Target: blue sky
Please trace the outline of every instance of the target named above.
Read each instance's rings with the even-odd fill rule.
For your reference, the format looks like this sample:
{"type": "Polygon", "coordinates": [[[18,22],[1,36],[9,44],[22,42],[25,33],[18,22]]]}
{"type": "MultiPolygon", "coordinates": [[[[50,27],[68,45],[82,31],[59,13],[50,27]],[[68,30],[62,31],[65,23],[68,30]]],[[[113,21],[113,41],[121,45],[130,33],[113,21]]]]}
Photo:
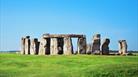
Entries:
{"type": "Polygon", "coordinates": [[[42,34],[47,33],[52,33],[56,34],[61,33],[63,34],[70,33],[85,34],[87,37],[87,43],[91,43],[92,41],[92,36],[96,33],[100,33],[102,39],[106,38],[106,37],[110,38],[111,42],[110,45],[110,49],[118,50],[118,40],[123,39],[127,40],[128,44],[128,49],[131,50],[138,50],[138,1],[136,0],[0,0],[0,51],[5,50],[19,50],[20,48],[20,38],[23,36],[30,35],[32,39],[33,38],[35,37],[40,38],[42,34]]]}

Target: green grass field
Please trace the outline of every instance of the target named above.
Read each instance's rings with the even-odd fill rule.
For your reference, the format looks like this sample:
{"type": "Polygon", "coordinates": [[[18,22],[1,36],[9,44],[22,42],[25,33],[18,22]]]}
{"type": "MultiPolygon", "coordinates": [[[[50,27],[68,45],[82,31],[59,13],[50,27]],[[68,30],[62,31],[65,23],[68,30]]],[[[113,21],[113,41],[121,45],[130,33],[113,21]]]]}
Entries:
{"type": "Polygon", "coordinates": [[[67,56],[63,55],[53,56],[46,56],[28,55],[24,55],[5,53],[1,53],[0,56],[0,77],[138,77],[138,56],[110,56],[92,55],[75,55],[67,56]]]}

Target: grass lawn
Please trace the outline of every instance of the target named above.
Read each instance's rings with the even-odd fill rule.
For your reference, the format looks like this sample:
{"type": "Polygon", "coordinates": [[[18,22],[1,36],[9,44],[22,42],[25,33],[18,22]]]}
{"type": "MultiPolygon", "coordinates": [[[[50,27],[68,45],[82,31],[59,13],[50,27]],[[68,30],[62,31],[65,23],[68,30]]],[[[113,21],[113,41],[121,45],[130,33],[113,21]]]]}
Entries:
{"type": "Polygon", "coordinates": [[[0,77],[138,77],[138,56],[110,56],[92,55],[75,55],[67,56],[63,55],[51,56],[47,56],[29,55],[24,55],[5,53],[0,53],[0,77]]]}

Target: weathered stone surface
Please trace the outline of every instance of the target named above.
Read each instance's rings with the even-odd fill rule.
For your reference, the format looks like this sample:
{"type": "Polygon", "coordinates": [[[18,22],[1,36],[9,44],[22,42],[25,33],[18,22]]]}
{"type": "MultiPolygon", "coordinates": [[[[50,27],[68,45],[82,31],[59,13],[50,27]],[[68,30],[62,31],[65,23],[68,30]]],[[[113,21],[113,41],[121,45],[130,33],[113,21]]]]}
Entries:
{"type": "Polygon", "coordinates": [[[53,55],[57,55],[59,51],[58,50],[58,42],[57,38],[51,38],[50,50],[50,54],[53,55]]]}
{"type": "Polygon", "coordinates": [[[93,36],[92,43],[92,52],[99,52],[100,50],[101,38],[100,34],[96,34],[93,36]]]}
{"type": "Polygon", "coordinates": [[[110,39],[107,38],[103,40],[103,43],[101,48],[102,50],[102,54],[104,55],[108,55],[109,53],[109,47],[110,39]]]}
{"type": "Polygon", "coordinates": [[[25,41],[25,54],[30,54],[30,36],[26,36],[25,41]]]}
{"type": "Polygon", "coordinates": [[[86,54],[86,38],[84,37],[82,38],[78,38],[78,47],[77,50],[78,48],[78,53],[81,54],[86,54]]]}
{"type": "Polygon", "coordinates": [[[86,51],[87,54],[91,54],[92,52],[92,44],[87,44],[86,51]]]}
{"type": "Polygon", "coordinates": [[[42,37],[47,38],[62,38],[67,37],[80,38],[84,36],[85,35],[79,34],[49,34],[47,33],[42,35],[44,36],[42,37]]]}
{"type": "Polygon", "coordinates": [[[63,54],[63,50],[64,40],[63,38],[58,38],[58,54],[63,54]]]}
{"type": "Polygon", "coordinates": [[[30,40],[30,54],[33,55],[34,55],[35,51],[33,50],[35,49],[34,46],[34,39],[30,40]]]}
{"type": "Polygon", "coordinates": [[[23,36],[21,39],[21,54],[25,54],[25,38],[23,36]]]}
{"type": "Polygon", "coordinates": [[[45,39],[46,39],[46,43],[45,48],[46,48],[45,53],[46,55],[50,55],[51,51],[51,46],[50,48],[51,44],[51,38],[49,33],[46,33],[41,36],[45,39]],[[48,38],[45,38],[46,37],[48,38]]]}
{"type": "Polygon", "coordinates": [[[47,43],[46,39],[45,39],[42,37],[41,37],[39,46],[39,50],[38,54],[41,55],[45,55],[46,51],[45,53],[46,49],[46,43],[47,43]]]}
{"type": "Polygon", "coordinates": [[[39,46],[38,40],[39,39],[35,38],[31,40],[30,50],[30,54],[34,55],[37,54],[38,54],[39,46]]]}
{"type": "Polygon", "coordinates": [[[64,48],[63,46],[64,53],[65,55],[69,55],[73,54],[73,48],[72,41],[70,37],[65,37],[64,40],[64,48]]]}
{"type": "Polygon", "coordinates": [[[127,53],[127,44],[126,40],[121,40],[117,41],[119,42],[119,54],[122,54],[123,55],[127,53]]]}

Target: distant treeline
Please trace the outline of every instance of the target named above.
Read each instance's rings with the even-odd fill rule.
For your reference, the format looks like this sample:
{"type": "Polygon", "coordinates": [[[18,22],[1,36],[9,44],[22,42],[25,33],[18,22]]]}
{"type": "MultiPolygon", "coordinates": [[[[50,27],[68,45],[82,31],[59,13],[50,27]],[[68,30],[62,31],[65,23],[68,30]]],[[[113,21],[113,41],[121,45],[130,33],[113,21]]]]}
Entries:
{"type": "Polygon", "coordinates": [[[21,52],[18,50],[13,50],[9,51],[0,51],[0,53],[12,53],[21,52]]]}

